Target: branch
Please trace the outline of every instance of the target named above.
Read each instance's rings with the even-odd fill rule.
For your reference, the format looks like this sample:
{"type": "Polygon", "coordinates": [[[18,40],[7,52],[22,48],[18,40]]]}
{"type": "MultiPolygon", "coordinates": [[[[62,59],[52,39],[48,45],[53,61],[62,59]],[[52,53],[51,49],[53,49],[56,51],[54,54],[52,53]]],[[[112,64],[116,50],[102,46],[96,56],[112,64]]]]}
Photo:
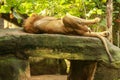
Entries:
{"type": "Polygon", "coordinates": [[[24,19],[28,17],[27,15],[23,14],[19,15],[22,16],[21,22],[19,22],[18,23],[17,18],[13,17],[11,20],[10,15],[10,13],[1,13],[1,18],[2,18],[8,21],[9,22],[10,22],[20,27],[21,26],[22,26],[24,19]]]}

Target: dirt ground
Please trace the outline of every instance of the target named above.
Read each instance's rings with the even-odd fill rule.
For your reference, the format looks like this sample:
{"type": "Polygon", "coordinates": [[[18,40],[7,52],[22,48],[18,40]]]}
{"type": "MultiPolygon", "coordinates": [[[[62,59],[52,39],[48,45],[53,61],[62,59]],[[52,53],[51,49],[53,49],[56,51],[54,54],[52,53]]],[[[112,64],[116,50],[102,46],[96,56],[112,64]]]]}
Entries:
{"type": "Polygon", "coordinates": [[[31,80],[67,80],[67,75],[41,75],[39,76],[32,76],[31,80]]]}

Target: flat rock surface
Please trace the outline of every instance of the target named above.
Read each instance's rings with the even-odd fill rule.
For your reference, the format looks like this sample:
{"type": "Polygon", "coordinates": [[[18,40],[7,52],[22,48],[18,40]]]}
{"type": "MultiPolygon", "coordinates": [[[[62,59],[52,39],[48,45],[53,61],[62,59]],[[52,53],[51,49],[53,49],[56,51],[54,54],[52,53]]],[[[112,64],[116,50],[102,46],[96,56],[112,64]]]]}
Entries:
{"type": "MultiPolygon", "coordinates": [[[[12,53],[14,54],[19,53],[24,54],[28,56],[35,57],[39,57],[54,58],[63,59],[80,60],[101,60],[107,62],[109,62],[109,59],[104,46],[102,42],[99,38],[91,37],[77,36],[69,35],[51,34],[32,34],[26,33],[22,30],[24,29],[0,29],[0,54],[7,54],[12,53]]],[[[115,61],[119,62],[120,58],[120,49],[117,47],[113,45],[107,40],[106,39],[106,43],[108,46],[109,50],[115,61]]]]}

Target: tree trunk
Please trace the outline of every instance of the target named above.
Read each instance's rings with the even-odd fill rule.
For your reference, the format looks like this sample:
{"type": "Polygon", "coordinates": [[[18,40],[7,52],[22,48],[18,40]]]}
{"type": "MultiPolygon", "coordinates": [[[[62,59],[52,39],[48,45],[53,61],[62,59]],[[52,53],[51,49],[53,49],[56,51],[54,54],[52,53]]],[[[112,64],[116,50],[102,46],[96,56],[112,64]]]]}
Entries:
{"type": "Polygon", "coordinates": [[[110,36],[108,38],[110,42],[113,42],[112,33],[112,18],[113,6],[113,0],[108,0],[107,5],[107,11],[106,9],[107,13],[107,16],[106,14],[107,20],[107,27],[110,33],[110,36]]]}

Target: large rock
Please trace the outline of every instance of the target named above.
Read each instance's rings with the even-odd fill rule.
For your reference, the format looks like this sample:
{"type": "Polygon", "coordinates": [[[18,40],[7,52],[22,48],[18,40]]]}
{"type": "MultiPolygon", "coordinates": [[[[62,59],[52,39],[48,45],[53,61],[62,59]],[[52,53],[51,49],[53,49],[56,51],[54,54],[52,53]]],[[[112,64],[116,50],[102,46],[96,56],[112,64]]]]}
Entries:
{"type": "MultiPolygon", "coordinates": [[[[79,78],[80,73],[82,77],[82,75],[80,72],[80,67],[86,70],[89,69],[89,71],[93,61],[93,64],[97,62],[97,67],[94,78],[96,80],[118,80],[120,77],[119,70],[120,72],[120,49],[112,44],[108,41],[106,39],[106,44],[107,44],[111,54],[114,60],[112,63],[110,62],[104,46],[101,40],[98,38],[78,36],[74,36],[68,35],[70,36],[65,35],[53,34],[33,34],[25,33],[21,30],[23,29],[1,29],[0,32],[0,56],[3,57],[2,55],[3,55],[7,56],[8,54],[13,53],[14,57],[11,58],[11,57],[0,58],[0,78],[4,79],[3,78],[3,74],[5,76],[9,75],[11,79],[9,80],[16,79],[16,80],[20,79],[17,77],[21,75],[20,71],[21,72],[24,73],[27,68],[27,66],[23,68],[20,64],[24,65],[23,64],[27,65],[26,61],[24,61],[30,57],[38,57],[62,59],[67,59],[71,61],[71,66],[76,68],[71,68],[70,72],[71,70],[70,76],[68,80],[79,80],[80,76],[79,78]],[[11,67],[13,68],[13,70],[12,77],[10,74],[11,72],[10,66],[11,67]],[[3,73],[7,71],[4,69],[8,69],[8,73],[6,74],[3,73]],[[15,66],[13,66],[14,65],[18,65],[21,67],[15,66]],[[13,78],[14,73],[16,74],[14,79],[14,76],[13,78]],[[10,60],[9,64],[7,64],[8,62],[8,60],[10,60]],[[87,66],[86,64],[91,64],[87,66]],[[103,76],[104,74],[104,77],[100,77],[103,76]],[[112,75],[109,77],[107,76],[112,75]],[[23,62],[18,62],[21,61],[23,62]],[[78,60],[78,64],[77,62],[78,60]],[[83,62],[84,60],[84,64],[83,62]]],[[[87,79],[82,79],[85,80],[87,79]]]]}
{"type": "MultiPolygon", "coordinates": [[[[14,53],[20,57],[20,55],[24,57],[25,58],[26,56],[26,58],[30,56],[35,57],[35,56],[39,57],[54,58],[63,59],[80,60],[101,60],[105,62],[109,63],[109,59],[104,46],[102,42],[99,38],[92,37],[74,36],[70,36],[55,34],[33,34],[25,33],[21,30],[23,29],[1,29],[0,32],[0,54],[14,53]]],[[[106,44],[107,44],[111,54],[116,62],[119,62],[120,60],[120,49],[112,44],[106,40],[106,44]]]]}
{"type": "Polygon", "coordinates": [[[17,58],[13,55],[7,54],[9,55],[4,56],[0,56],[0,80],[29,80],[30,78],[30,70],[28,60],[22,60],[17,58]]]}

